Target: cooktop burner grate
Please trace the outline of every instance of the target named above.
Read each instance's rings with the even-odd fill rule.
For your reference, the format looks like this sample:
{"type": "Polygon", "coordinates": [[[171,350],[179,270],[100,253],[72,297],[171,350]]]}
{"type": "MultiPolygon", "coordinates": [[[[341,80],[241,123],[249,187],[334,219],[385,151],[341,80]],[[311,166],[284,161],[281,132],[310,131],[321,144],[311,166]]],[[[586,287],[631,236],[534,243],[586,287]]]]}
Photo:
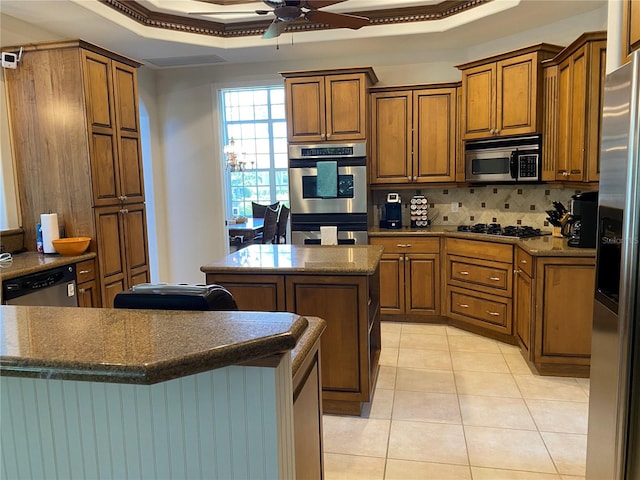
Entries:
{"type": "Polygon", "coordinates": [[[552,232],[541,231],[540,229],[529,226],[507,226],[503,227],[499,224],[495,223],[489,224],[462,225],[457,227],[457,231],[464,232],[512,237],[525,238],[548,235],[552,232]]]}

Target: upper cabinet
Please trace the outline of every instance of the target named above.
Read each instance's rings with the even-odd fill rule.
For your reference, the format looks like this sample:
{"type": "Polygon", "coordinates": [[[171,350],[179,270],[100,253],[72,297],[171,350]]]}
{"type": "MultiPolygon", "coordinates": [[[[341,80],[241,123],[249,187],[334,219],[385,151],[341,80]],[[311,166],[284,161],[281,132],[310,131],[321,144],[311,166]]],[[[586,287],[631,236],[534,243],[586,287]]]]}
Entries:
{"type": "Polygon", "coordinates": [[[623,21],[622,30],[623,34],[622,41],[622,62],[625,63],[630,60],[631,55],[633,51],[640,49],[640,0],[623,0],[623,21]]]}
{"type": "Polygon", "coordinates": [[[543,179],[573,182],[595,182],[599,181],[600,121],[606,62],[606,32],[590,32],[582,35],[545,66],[545,98],[546,106],[545,119],[545,155],[543,179]],[[552,167],[555,174],[550,174],[552,167]]]}
{"type": "Polygon", "coordinates": [[[492,137],[536,133],[542,133],[542,71],[541,62],[556,55],[563,48],[554,45],[540,44],[503,54],[457,66],[462,72],[462,100],[461,111],[462,135],[465,140],[492,137]]]}
{"type": "Polygon", "coordinates": [[[364,141],[368,135],[367,118],[369,113],[368,108],[368,87],[378,82],[372,67],[324,71],[284,72],[287,115],[288,141],[292,143],[303,143],[325,141],[364,141]]]}
{"type": "Polygon", "coordinates": [[[457,123],[457,83],[404,87],[371,88],[372,129],[371,136],[371,174],[370,183],[375,184],[395,184],[441,182],[455,182],[457,123]]]}

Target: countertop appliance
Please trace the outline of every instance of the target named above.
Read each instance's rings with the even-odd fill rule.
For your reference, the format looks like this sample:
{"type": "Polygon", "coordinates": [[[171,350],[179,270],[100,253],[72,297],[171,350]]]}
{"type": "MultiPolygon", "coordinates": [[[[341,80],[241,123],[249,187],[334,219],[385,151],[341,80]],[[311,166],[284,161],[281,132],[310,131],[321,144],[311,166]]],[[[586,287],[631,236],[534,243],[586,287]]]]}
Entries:
{"type": "Polygon", "coordinates": [[[540,182],[541,178],[541,135],[532,135],[530,136],[505,138],[501,139],[489,139],[465,142],[465,178],[467,182],[488,183],[540,182]]]}
{"type": "Polygon", "coordinates": [[[2,281],[3,303],[9,305],[36,306],[78,306],[78,302],[76,290],[76,280],[75,265],[67,265],[2,281]]]}
{"type": "Polygon", "coordinates": [[[498,223],[484,224],[479,223],[474,225],[461,225],[457,227],[457,231],[471,233],[492,235],[509,237],[526,238],[548,235],[552,232],[544,231],[538,228],[534,228],[530,226],[523,226],[519,225],[515,226],[507,226],[503,227],[498,223]]]}
{"type": "Polygon", "coordinates": [[[239,309],[231,293],[222,286],[214,284],[207,285],[197,284],[139,284],[127,291],[118,293],[114,299],[114,308],[143,309],[186,310],[200,311],[219,310],[219,311],[228,310],[233,311],[239,309]]]}
{"type": "Polygon", "coordinates": [[[321,244],[320,226],[337,226],[337,244],[367,244],[367,191],[366,142],[340,144],[334,143],[303,145],[289,145],[289,180],[291,217],[291,241],[295,244],[321,244]]]}
{"type": "Polygon", "coordinates": [[[402,204],[400,195],[397,193],[388,193],[385,205],[384,206],[384,214],[380,221],[380,228],[398,229],[402,227],[402,204]]]}
{"type": "Polygon", "coordinates": [[[601,137],[596,274],[592,346],[586,473],[586,480],[616,480],[640,478],[640,293],[639,289],[640,193],[640,51],[635,51],[631,61],[608,75],[605,81],[601,137]]]}
{"type": "Polygon", "coordinates": [[[578,193],[572,196],[571,214],[562,223],[562,234],[568,237],[568,246],[582,248],[596,248],[596,242],[598,195],[598,191],[578,193]]]}

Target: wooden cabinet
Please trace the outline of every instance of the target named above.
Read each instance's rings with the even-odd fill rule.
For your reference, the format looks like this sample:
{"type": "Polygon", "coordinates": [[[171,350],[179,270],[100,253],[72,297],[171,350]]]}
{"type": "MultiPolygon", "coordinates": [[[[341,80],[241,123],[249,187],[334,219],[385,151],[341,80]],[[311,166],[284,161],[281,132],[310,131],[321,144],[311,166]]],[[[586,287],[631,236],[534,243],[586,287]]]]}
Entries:
{"type": "Polygon", "coordinates": [[[372,121],[371,148],[371,183],[391,184],[402,183],[454,182],[456,173],[457,84],[435,84],[401,88],[396,87],[371,89],[372,121]]]}
{"type": "Polygon", "coordinates": [[[355,68],[328,71],[284,72],[287,116],[288,141],[292,143],[305,143],[323,141],[361,141],[366,139],[368,135],[367,118],[369,114],[367,88],[378,81],[372,68],[355,68]]]}
{"type": "Polygon", "coordinates": [[[370,244],[383,246],[384,252],[380,264],[380,282],[383,287],[380,292],[381,313],[388,315],[402,315],[403,321],[409,315],[415,315],[419,317],[440,315],[440,250],[438,238],[402,236],[392,237],[369,237],[370,244]]]}
{"type": "Polygon", "coordinates": [[[516,293],[514,299],[516,303],[515,313],[516,333],[519,343],[525,352],[526,359],[530,360],[541,375],[588,376],[590,363],[595,281],[595,261],[593,257],[537,257],[529,270],[523,266],[522,260],[530,261],[531,257],[517,249],[515,275],[516,293]]]}
{"type": "Polygon", "coordinates": [[[552,45],[540,44],[458,66],[462,71],[462,100],[461,117],[463,138],[467,140],[472,139],[535,133],[542,133],[542,73],[541,62],[556,55],[562,48],[552,45]]]}
{"type": "Polygon", "coordinates": [[[97,270],[95,260],[91,259],[76,264],[76,277],[78,297],[78,303],[80,307],[96,307],[100,306],[100,294],[97,282],[97,270]]]}
{"type": "Polygon", "coordinates": [[[149,280],[147,242],[141,153],[136,69],[139,63],[82,41],[68,41],[26,46],[20,69],[4,71],[10,130],[26,244],[35,245],[35,227],[41,213],[51,211],[57,212],[68,236],[90,236],[92,240],[89,250],[97,253],[98,273],[96,280],[101,293],[90,301],[101,301],[103,306],[111,306],[114,294],[135,284],[149,280]]]}
{"type": "Polygon", "coordinates": [[[447,237],[445,267],[446,284],[446,314],[452,324],[461,324],[470,329],[512,343],[512,299],[513,285],[512,281],[513,249],[512,245],[447,237]]]}
{"type": "Polygon", "coordinates": [[[207,265],[206,282],[220,284],[229,290],[235,298],[240,310],[257,311],[285,311],[322,318],[326,323],[326,328],[321,338],[321,369],[324,413],[360,415],[362,402],[371,401],[376,377],[381,346],[380,339],[380,282],[378,269],[373,275],[291,274],[259,275],[214,271],[207,265]]]}
{"type": "Polygon", "coordinates": [[[630,61],[633,51],[640,49],[640,0],[622,0],[623,8],[622,41],[622,63],[630,61]]]}
{"type": "Polygon", "coordinates": [[[548,75],[556,77],[545,86],[550,90],[546,95],[546,102],[556,102],[548,106],[553,123],[545,130],[552,136],[544,142],[546,147],[555,154],[555,179],[560,181],[577,182],[595,182],[599,181],[600,121],[605,74],[606,32],[591,32],[582,35],[552,60],[551,64],[555,70],[550,70],[548,75]]]}

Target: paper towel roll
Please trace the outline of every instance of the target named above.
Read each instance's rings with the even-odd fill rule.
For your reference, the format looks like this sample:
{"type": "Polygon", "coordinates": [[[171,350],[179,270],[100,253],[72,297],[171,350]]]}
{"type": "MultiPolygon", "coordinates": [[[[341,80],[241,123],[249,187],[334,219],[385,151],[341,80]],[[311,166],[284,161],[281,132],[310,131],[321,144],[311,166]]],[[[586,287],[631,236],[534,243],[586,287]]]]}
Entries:
{"type": "Polygon", "coordinates": [[[43,242],[43,247],[44,253],[57,253],[51,241],[59,238],[58,216],[54,213],[49,214],[41,214],[41,226],[43,242]]]}
{"type": "Polygon", "coordinates": [[[321,245],[338,245],[337,238],[337,226],[320,226],[321,240],[321,245]]]}

